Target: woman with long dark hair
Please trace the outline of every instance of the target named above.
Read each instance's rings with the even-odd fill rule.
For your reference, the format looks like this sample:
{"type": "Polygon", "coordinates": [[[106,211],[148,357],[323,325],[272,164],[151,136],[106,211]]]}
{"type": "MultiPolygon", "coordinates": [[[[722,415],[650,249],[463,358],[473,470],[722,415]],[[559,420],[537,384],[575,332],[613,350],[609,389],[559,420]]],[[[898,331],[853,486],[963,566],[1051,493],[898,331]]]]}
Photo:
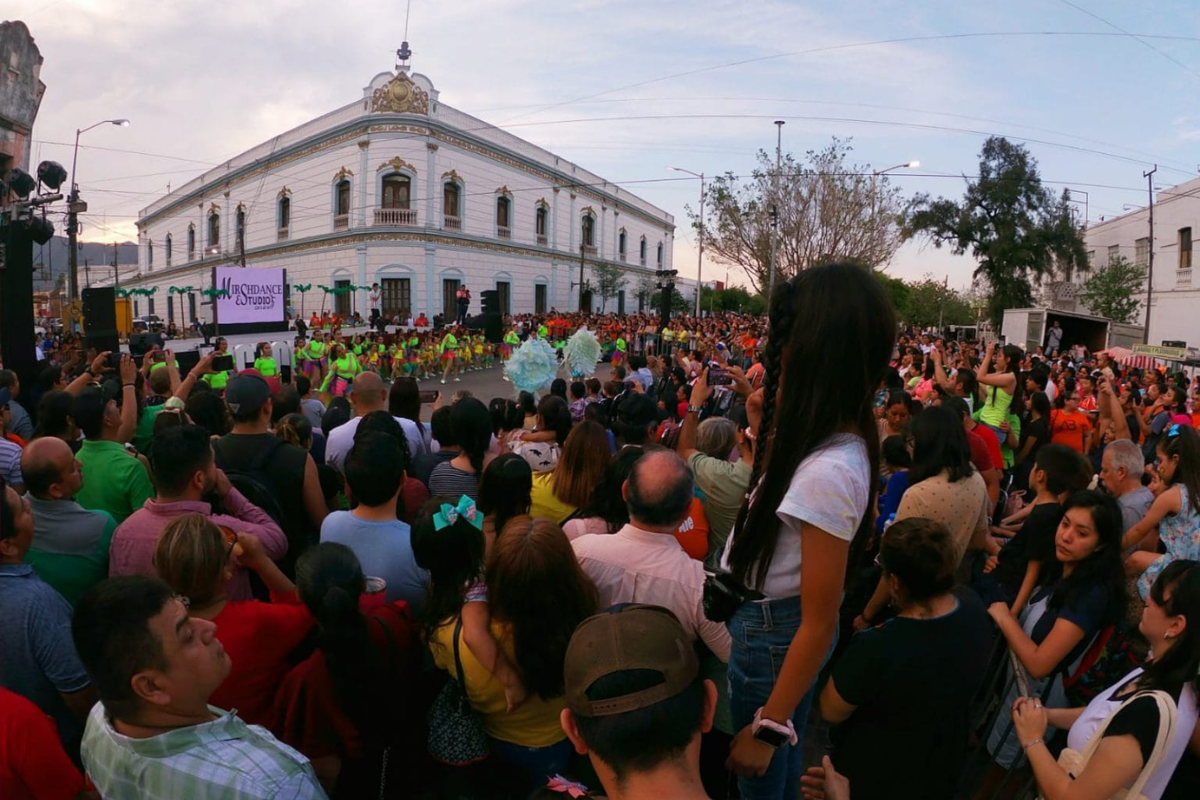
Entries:
{"type": "MultiPolygon", "coordinates": [[[[1099,492],[1086,490],[1071,494],[1063,505],[1063,515],[1055,535],[1055,556],[1042,564],[1033,593],[1018,619],[1005,601],[993,602],[988,609],[1014,656],[1028,674],[1033,693],[1040,695],[1050,683],[1050,699],[1064,699],[1060,674],[1075,667],[1098,632],[1122,617],[1125,607],[1125,583],[1121,560],[1122,515],[1115,499],[1099,492]]],[[[1003,736],[1009,725],[1003,717],[997,719],[988,741],[988,749],[1000,766],[1009,767],[1019,754],[1020,745],[1012,735],[1003,736]]],[[[1015,693],[1007,699],[1010,704],[1016,699],[1015,693]]]]}
{"type": "Polygon", "coordinates": [[[431,494],[457,496],[464,494],[478,500],[478,483],[488,457],[492,439],[492,420],[487,408],[480,400],[472,397],[459,399],[451,408],[450,424],[460,451],[453,459],[438,464],[430,474],[428,485],[431,494]]]}
{"type": "Polygon", "coordinates": [[[867,511],[875,501],[878,449],[873,397],[888,365],[896,333],[895,315],[887,295],[867,270],[844,263],[809,268],[778,286],[770,300],[768,344],[764,356],[764,387],[749,398],[747,411],[756,443],[750,495],[727,542],[722,561],[737,582],[761,595],[749,593],[728,622],[733,641],[729,667],[733,721],[738,732],[730,750],[730,767],[741,776],[739,785],[742,798],[792,798],[798,795],[803,762],[799,739],[811,705],[814,682],[834,644],[844,580],[853,538],[870,536],[871,518],[867,511]],[[778,652],[787,652],[781,664],[774,661],[778,652]]]}
{"type": "Polygon", "coordinates": [[[1196,739],[1197,697],[1200,692],[1200,598],[1200,565],[1195,561],[1173,561],[1159,575],[1152,586],[1138,628],[1150,645],[1150,663],[1133,670],[1083,708],[1046,708],[1035,698],[1019,698],[1011,712],[1015,728],[1043,798],[1057,800],[1070,796],[1079,800],[1107,800],[1132,784],[1145,767],[1154,748],[1160,721],[1160,708],[1153,697],[1141,693],[1157,690],[1167,693],[1177,706],[1177,722],[1156,769],[1148,777],[1139,795],[1154,800],[1161,798],[1191,739],[1196,739]],[[1060,729],[1069,728],[1067,747],[1081,754],[1104,723],[1108,723],[1101,741],[1079,775],[1069,775],[1045,746],[1048,724],[1060,729]]]}
{"type": "Polygon", "coordinates": [[[532,505],[531,515],[547,517],[560,524],[588,501],[593,487],[601,480],[610,457],[607,434],[602,426],[593,421],[584,421],[572,429],[553,470],[536,473],[533,478],[532,505]]]}
{"type": "Polygon", "coordinates": [[[979,421],[993,430],[1000,442],[1008,436],[1000,427],[1006,422],[1010,407],[1023,408],[1022,382],[1017,375],[1024,355],[1020,348],[1011,344],[1005,345],[996,353],[996,344],[993,340],[987,346],[984,358],[976,369],[977,382],[984,387],[985,396],[979,421]],[[995,372],[988,372],[994,362],[995,372]]]}
{"type": "Polygon", "coordinates": [[[389,410],[392,416],[411,421],[419,434],[416,445],[412,450],[414,458],[421,453],[428,453],[431,449],[431,427],[421,421],[421,409],[420,390],[417,381],[410,377],[396,377],[393,382],[388,396],[389,410]]]}
{"type": "Polygon", "coordinates": [[[360,605],[360,596],[371,589],[354,552],[343,544],[324,542],[308,548],[295,563],[298,595],[317,622],[312,640],[316,652],[293,668],[278,689],[275,702],[275,718],[271,730],[310,759],[315,772],[332,797],[378,797],[380,777],[385,766],[395,776],[403,775],[411,754],[420,751],[424,727],[413,693],[420,657],[418,630],[405,601],[360,605]],[[385,748],[390,748],[389,758],[383,758],[385,748]]]}
{"type": "Polygon", "coordinates": [[[619,530],[629,522],[628,507],[623,495],[623,487],[631,472],[633,465],[645,452],[641,447],[631,446],[620,450],[609,461],[600,480],[593,486],[588,503],[562,526],[569,539],[574,539],[586,534],[611,534],[619,530]]]}
{"type": "Polygon", "coordinates": [[[539,402],[537,412],[537,424],[534,431],[521,430],[514,433],[508,440],[512,451],[519,454],[528,461],[535,472],[544,472],[553,470],[560,457],[572,424],[569,407],[566,401],[556,395],[548,395],[539,402]]]}

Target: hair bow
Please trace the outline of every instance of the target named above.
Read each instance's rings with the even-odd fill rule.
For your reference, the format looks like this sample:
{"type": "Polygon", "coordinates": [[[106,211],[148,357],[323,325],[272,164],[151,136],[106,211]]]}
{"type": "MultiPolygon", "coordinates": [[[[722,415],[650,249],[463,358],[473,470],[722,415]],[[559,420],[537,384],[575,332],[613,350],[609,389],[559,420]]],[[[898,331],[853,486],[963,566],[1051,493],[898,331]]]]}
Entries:
{"type": "Polygon", "coordinates": [[[566,794],[572,798],[585,798],[588,794],[588,790],[586,786],[581,783],[571,781],[557,774],[548,780],[547,787],[550,790],[566,794]]]}
{"type": "Polygon", "coordinates": [[[1181,427],[1179,423],[1174,423],[1169,427],[1167,434],[1168,438],[1175,437],[1180,434],[1180,427],[1181,427]]]}
{"type": "Polygon", "coordinates": [[[465,494],[460,497],[457,506],[443,503],[439,511],[434,513],[433,518],[435,531],[454,525],[460,517],[467,519],[473,526],[482,532],[483,522],[483,516],[478,511],[474,500],[465,494]]]}

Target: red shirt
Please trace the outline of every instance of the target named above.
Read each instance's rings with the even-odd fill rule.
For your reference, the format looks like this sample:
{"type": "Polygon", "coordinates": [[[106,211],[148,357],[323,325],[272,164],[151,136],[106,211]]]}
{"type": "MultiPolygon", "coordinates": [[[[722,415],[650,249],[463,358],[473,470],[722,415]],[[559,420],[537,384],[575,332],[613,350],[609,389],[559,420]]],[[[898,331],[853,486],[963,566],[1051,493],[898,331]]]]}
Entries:
{"type": "Polygon", "coordinates": [[[399,519],[407,524],[411,525],[418,512],[424,503],[430,499],[430,492],[423,482],[411,476],[406,476],[401,489],[401,497],[403,508],[403,513],[399,515],[399,519]]]}
{"type": "Polygon", "coordinates": [[[288,658],[307,636],[314,623],[312,616],[294,591],[281,595],[271,594],[272,603],[256,601],[227,602],[212,621],[217,625],[216,636],[225,649],[232,663],[231,673],[212,695],[209,703],[223,709],[237,711],[240,718],[251,724],[267,724],[277,688],[290,668],[288,658]]]}
{"type": "MultiPolygon", "coordinates": [[[[295,748],[311,760],[334,755],[347,759],[363,755],[364,745],[359,730],[347,715],[337,693],[324,652],[319,650],[294,668],[282,681],[276,698],[271,729],[283,742],[295,748]]],[[[367,630],[389,678],[385,685],[368,687],[368,692],[379,701],[377,714],[395,730],[407,726],[424,733],[425,715],[417,712],[413,704],[420,701],[420,692],[414,691],[421,650],[416,623],[412,620],[406,601],[397,601],[363,614],[367,630]]]]}
{"type": "Polygon", "coordinates": [[[33,703],[23,696],[0,688],[0,798],[7,800],[65,800],[73,797],[85,788],[84,778],[67,756],[60,742],[55,723],[33,703]]]}
{"type": "Polygon", "coordinates": [[[971,455],[971,462],[977,471],[982,472],[996,468],[996,464],[1003,462],[993,460],[993,451],[981,432],[986,431],[993,436],[991,440],[995,441],[995,435],[983,425],[976,425],[975,430],[966,432],[971,455]]]}

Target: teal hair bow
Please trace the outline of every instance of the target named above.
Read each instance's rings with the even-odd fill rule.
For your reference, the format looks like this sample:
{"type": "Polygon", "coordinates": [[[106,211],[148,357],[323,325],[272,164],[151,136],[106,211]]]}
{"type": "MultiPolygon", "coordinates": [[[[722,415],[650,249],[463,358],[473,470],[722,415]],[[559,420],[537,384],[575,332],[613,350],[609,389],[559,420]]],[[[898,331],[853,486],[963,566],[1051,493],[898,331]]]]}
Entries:
{"type": "Polygon", "coordinates": [[[1175,437],[1180,434],[1180,423],[1174,423],[1169,427],[1167,434],[1168,438],[1175,437]]]}
{"type": "Polygon", "coordinates": [[[439,511],[434,513],[433,520],[435,531],[454,525],[460,518],[464,518],[478,530],[482,531],[483,523],[483,515],[478,512],[475,501],[465,494],[460,497],[457,506],[443,503],[439,511]]]}

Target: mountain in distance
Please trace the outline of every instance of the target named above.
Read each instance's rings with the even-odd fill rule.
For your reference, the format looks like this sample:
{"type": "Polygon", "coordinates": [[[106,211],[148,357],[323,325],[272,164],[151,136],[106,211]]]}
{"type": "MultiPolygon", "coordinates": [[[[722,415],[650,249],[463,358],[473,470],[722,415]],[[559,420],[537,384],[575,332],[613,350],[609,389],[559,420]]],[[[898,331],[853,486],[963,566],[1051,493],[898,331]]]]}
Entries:
{"type": "MultiPolygon", "coordinates": [[[[55,236],[44,245],[34,245],[33,255],[34,273],[34,291],[50,291],[60,283],[65,286],[66,276],[69,270],[69,242],[66,236],[55,236]]],[[[81,287],[85,281],[85,263],[89,263],[93,278],[103,275],[111,276],[114,253],[114,245],[92,242],[78,242],[79,279],[81,287]]],[[[138,256],[136,242],[118,243],[115,248],[118,262],[121,266],[136,265],[138,256]]]]}

